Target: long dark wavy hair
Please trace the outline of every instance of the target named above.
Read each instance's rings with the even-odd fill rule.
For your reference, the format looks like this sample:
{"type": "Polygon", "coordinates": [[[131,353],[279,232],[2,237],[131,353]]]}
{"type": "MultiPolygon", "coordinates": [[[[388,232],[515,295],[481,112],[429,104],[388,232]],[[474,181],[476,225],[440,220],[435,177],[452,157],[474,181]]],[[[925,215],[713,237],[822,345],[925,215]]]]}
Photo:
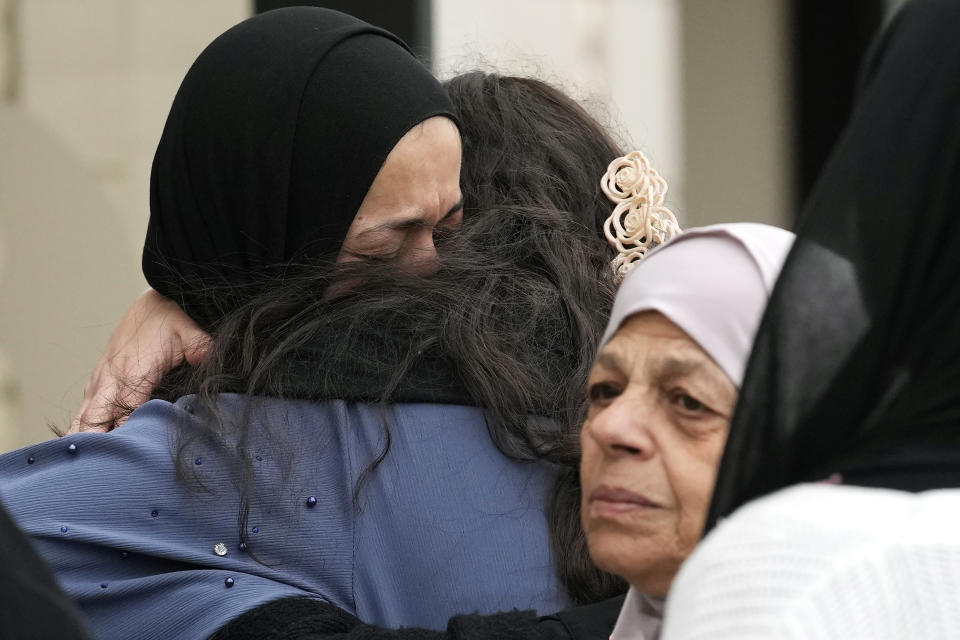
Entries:
{"type": "MultiPolygon", "coordinates": [[[[575,603],[590,603],[623,592],[624,582],[597,569],[590,560],[579,518],[580,504],[578,431],[583,418],[585,382],[616,291],[601,225],[611,209],[599,187],[600,177],[621,149],[581,106],[554,87],[534,79],[472,71],[444,83],[460,116],[463,149],[464,224],[457,233],[437,238],[441,269],[431,277],[418,277],[381,262],[369,261],[319,268],[292,265],[258,288],[264,291],[225,316],[212,330],[213,343],[203,364],[195,369],[181,368],[170,373],[155,395],[170,399],[193,393],[214,419],[177,432],[177,472],[187,485],[196,480],[188,450],[199,440],[222,442],[227,430],[240,493],[239,532],[244,541],[249,502],[255,490],[246,444],[253,420],[241,419],[225,424],[217,408],[217,395],[226,392],[285,398],[342,399],[384,404],[405,400],[410,388],[440,397],[462,390],[466,401],[484,409],[491,438],[503,455],[522,461],[549,460],[561,468],[547,512],[559,577],[575,603]]],[[[387,443],[367,474],[390,452],[390,424],[383,420],[387,443]]],[[[209,289],[211,297],[230,297],[230,290],[209,289]]]]}

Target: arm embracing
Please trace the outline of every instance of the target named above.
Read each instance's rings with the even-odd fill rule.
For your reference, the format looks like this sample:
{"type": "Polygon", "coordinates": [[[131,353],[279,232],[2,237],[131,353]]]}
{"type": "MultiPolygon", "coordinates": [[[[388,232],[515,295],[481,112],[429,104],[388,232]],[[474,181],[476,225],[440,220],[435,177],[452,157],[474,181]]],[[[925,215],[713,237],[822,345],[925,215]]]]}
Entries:
{"type": "Polygon", "coordinates": [[[173,302],[150,288],[135,299],[114,331],[85,388],[82,404],[71,424],[69,433],[84,431],[108,431],[122,424],[126,420],[127,410],[136,408],[150,398],[150,394],[166,373],[184,361],[192,365],[198,364],[204,358],[210,337],[173,302]]]}

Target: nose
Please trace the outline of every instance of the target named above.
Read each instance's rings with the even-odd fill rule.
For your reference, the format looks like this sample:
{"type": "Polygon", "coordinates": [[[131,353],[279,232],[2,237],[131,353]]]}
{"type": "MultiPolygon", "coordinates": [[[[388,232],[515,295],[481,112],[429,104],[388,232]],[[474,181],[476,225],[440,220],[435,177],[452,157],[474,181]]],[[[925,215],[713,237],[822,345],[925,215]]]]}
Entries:
{"type": "Polygon", "coordinates": [[[653,456],[656,446],[650,432],[651,421],[657,418],[646,404],[637,398],[623,395],[607,406],[597,411],[587,420],[582,431],[582,438],[590,438],[608,457],[635,457],[639,459],[648,459],[653,456]]]}

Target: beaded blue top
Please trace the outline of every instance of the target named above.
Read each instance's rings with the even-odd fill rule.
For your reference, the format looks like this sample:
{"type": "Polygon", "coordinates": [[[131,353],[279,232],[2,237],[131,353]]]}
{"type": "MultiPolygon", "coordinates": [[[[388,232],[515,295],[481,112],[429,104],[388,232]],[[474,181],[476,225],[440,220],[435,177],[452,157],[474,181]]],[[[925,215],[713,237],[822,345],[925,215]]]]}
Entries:
{"type": "Polygon", "coordinates": [[[286,596],[309,596],[328,600],[369,622],[391,627],[414,626],[442,629],[451,615],[528,608],[548,613],[566,606],[550,553],[544,505],[556,471],[546,463],[520,463],[507,459],[492,445],[481,409],[457,405],[397,404],[385,410],[337,401],[320,403],[223,396],[220,402],[227,419],[243,415],[254,422],[245,452],[252,459],[257,490],[251,499],[244,546],[239,535],[237,477],[219,445],[199,444],[181,453],[197,480],[185,484],[175,477],[175,429],[196,427],[190,396],[173,404],[155,399],[137,410],[123,427],[109,434],[83,433],[0,455],[0,498],[52,568],[61,586],[82,607],[96,638],[204,638],[236,616],[263,603],[286,596]],[[354,494],[362,473],[384,448],[383,419],[391,426],[391,451],[354,494]]]}

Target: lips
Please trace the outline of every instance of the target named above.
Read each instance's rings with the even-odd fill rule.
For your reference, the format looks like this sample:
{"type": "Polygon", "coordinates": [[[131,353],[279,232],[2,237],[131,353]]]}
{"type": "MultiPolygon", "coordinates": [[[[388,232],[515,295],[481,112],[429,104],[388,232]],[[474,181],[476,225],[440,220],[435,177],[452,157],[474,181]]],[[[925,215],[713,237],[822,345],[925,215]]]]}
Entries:
{"type": "Polygon", "coordinates": [[[613,515],[638,510],[663,508],[660,504],[641,494],[621,488],[605,486],[600,486],[591,493],[589,498],[591,513],[596,516],[613,515]]]}

